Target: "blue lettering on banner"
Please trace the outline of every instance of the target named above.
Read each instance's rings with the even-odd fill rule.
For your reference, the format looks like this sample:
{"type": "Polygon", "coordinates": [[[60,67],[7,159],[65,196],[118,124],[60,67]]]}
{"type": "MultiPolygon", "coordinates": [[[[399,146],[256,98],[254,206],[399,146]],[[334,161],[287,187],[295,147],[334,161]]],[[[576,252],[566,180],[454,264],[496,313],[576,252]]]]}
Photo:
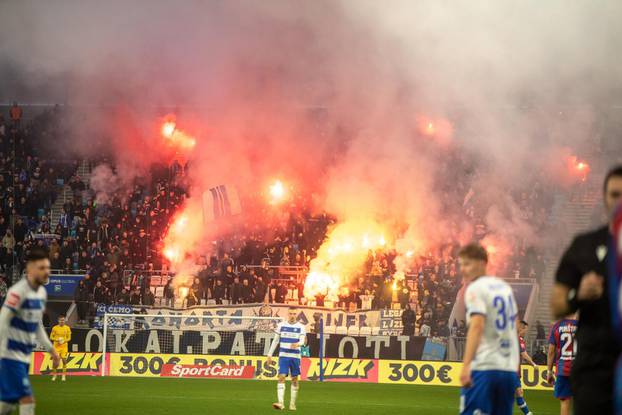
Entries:
{"type": "Polygon", "coordinates": [[[75,290],[79,283],[84,277],[84,275],[51,275],[48,282],[45,286],[47,293],[49,299],[58,300],[69,299],[73,299],[75,290]]]}

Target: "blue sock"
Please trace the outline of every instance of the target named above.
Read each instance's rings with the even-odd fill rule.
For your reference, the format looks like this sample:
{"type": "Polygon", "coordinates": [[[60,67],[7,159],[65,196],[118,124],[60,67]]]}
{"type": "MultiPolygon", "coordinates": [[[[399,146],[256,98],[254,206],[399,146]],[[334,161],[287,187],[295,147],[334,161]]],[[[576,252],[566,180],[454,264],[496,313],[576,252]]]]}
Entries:
{"type": "Polygon", "coordinates": [[[530,412],[528,408],[527,404],[523,397],[517,397],[516,400],[517,405],[521,410],[524,414],[528,414],[530,412]]]}

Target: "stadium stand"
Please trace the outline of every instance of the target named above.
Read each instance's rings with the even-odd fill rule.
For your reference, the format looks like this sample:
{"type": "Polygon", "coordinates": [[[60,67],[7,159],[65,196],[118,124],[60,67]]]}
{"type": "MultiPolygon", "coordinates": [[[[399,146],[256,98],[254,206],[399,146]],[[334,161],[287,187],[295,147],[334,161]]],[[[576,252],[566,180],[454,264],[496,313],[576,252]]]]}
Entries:
{"type": "MultiPolygon", "coordinates": [[[[24,254],[33,245],[47,245],[55,274],[85,275],[73,294],[79,321],[92,321],[95,304],[168,305],[183,307],[204,304],[279,303],[304,301],[302,293],[306,268],[334,220],[327,214],[310,214],[303,209],[291,210],[288,224],[272,229],[262,229],[254,222],[218,240],[213,256],[202,258],[200,272],[184,290],[174,289],[167,283],[171,276],[166,259],[161,256],[162,237],[171,218],[186,196],[183,180],[184,169],[177,164],[154,170],[151,185],[137,184],[126,194],[115,194],[105,203],[98,203],[89,183],[91,167],[102,160],[56,160],[44,158],[37,145],[38,138],[56,135],[58,108],[52,108],[29,120],[1,121],[0,194],[1,209],[0,232],[2,243],[0,270],[7,285],[15,282],[21,274],[24,254]]],[[[370,251],[365,272],[340,298],[336,306],[346,308],[365,308],[364,299],[371,299],[371,309],[383,309],[399,303],[400,309],[410,302],[415,312],[415,333],[436,336],[460,336],[464,334],[464,321],[455,321],[451,328],[447,323],[462,282],[456,270],[458,241],[452,241],[414,261],[407,273],[405,282],[394,288],[393,281],[395,252],[388,250],[370,251]]],[[[527,285],[520,285],[526,292],[519,296],[522,310],[526,310],[532,282],[540,278],[546,267],[543,254],[517,240],[513,251],[499,271],[502,275],[527,281],[527,285]]],[[[482,239],[487,233],[484,217],[487,208],[470,201],[468,184],[458,181],[457,190],[445,191],[445,203],[464,205],[464,219],[475,224],[475,236],[482,239]]],[[[539,206],[554,206],[541,201],[547,193],[543,186],[536,182],[525,191],[512,195],[519,206],[526,207],[537,202],[539,206]]],[[[528,220],[544,225],[550,213],[543,209],[531,212],[528,220]]],[[[458,154],[447,163],[468,164],[458,154]]],[[[0,282],[0,296],[5,292],[0,282]]],[[[318,306],[324,301],[316,298],[318,306]]],[[[303,199],[295,205],[304,205],[303,199]]]]}

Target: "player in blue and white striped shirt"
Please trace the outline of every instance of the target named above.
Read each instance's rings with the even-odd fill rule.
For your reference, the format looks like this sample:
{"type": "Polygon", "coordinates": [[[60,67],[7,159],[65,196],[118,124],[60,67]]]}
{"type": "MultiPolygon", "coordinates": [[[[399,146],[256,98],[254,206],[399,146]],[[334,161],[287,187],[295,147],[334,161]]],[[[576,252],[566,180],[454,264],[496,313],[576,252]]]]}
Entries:
{"type": "Polygon", "coordinates": [[[26,271],[28,275],[9,289],[6,300],[0,311],[0,415],[5,415],[11,413],[15,405],[19,403],[20,415],[34,415],[34,400],[28,376],[28,372],[31,354],[37,342],[50,352],[53,360],[54,367],[58,367],[59,357],[48,337],[42,323],[42,318],[47,298],[46,290],[43,286],[48,280],[50,272],[50,262],[46,252],[40,249],[32,249],[27,258],[26,271]]]}
{"type": "Polygon", "coordinates": [[[288,314],[288,321],[278,324],[274,341],[272,343],[268,353],[268,363],[271,363],[277,344],[279,347],[278,375],[277,392],[278,402],[273,404],[273,408],[283,410],[284,406],[285,383],[287,375],[291,375],[291,383],[290,410],[296,410],[296,399],[299,387],[298,380],[300,373],[301,347],[306,343],[306,331],[305,326],[297,321],[297,310],[294,308],[290,308],[288,314]]]}

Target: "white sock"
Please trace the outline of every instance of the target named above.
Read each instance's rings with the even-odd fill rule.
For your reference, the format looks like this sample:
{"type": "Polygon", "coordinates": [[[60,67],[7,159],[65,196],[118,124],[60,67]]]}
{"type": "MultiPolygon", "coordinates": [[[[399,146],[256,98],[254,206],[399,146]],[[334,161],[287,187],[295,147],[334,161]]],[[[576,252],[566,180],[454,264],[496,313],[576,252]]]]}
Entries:
{"type": "Polygon", "coordinates": [[[291,386],[291,390],[290,405],[291,405],[295,406],[296,402],[297,395],[299,387],[292,384],[291,386]]]}
{"type": "Polygon", "coordinates": [[[19,408],[20,408],[19,414],[22,415],[34,415],[35,413],[35,404],[33,403],[30,403],[26,404],[20,404],[19,408]]]}
{"type": "Polygon", "coordinates": [[[283,404],[284,400],[285,389],[286,387],[285,383],[277,383],[277,391],[278,403],[283,404]]]}
{"type": "Polygon", "coordinates": [[[10,403],[0,401],[0,415],[7,415],[13,412],[15,405],[10,403]]]}

